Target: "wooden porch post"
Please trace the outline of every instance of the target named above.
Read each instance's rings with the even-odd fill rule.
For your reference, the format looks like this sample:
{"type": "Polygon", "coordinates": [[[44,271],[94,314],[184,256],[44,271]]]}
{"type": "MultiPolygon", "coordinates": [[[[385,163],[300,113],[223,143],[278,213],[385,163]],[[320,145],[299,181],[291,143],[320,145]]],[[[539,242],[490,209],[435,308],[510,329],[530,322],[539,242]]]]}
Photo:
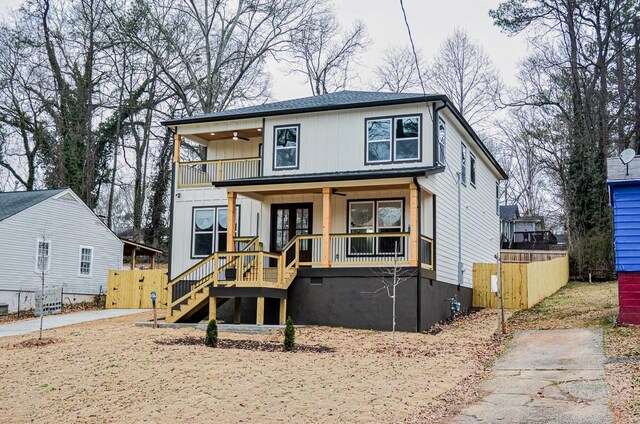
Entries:
{"type": "Polygon", "coordinates": [[[176,163],[180,162],[180,153],[181,137],[179,134],[175,134],[174,137],[174,143],[173,158],[173,162],[176,163]]]}
{"type": "Polygon", "coordinates": [[[216,297],[209,296],[209,321],[216,319],[217,305],[217,301],[216,297]]]}
{"type": "Polygon", "coordinates": [[[235,192],[231,191],[227,193],[228,202],[227,215],[227,246],[226,251],[231,252],[235,250],[235,246],[234,239],[236,231],[235,225],[236,223],[236,204],[237,196],[235,192]]]}
{"type": "Polygon", "coordinates": [[[282,298],[281,300],[280,298],[279,318],[279,324],[281,325],[285,325],[286,323],[286,314],[287,300],[286,298],[282,298]]]}
{"type": "Polygon", "coordinates": [[[134,246],[132,250],[131,261],[131,270],[135,269],[136,261],[136,254],[137,248],[135,247],[134,246]]]}
{"type": "Polygon", "coordinates": [[[151,256],[151,269],[153,270],[155,269],[155,265],[156,255],[154,252],[151,256]]]}
{"type": "Polygon", "coordinates": [[[419,237],[418,230],[419,232],[418,218],[418,194],[416,185],[414,183],[410,183],[409,189],[410,193],[409,204],[409,221],[410,225],[409,246],[409,262],[410,266],[418,266],[418,249],[419,237]]]}
{"type": "Polygon", "coordinates": [[[323,187],[322,191],[323,195],[323,204],[322,239],[322,266],[326,268],[330,268],[331,244],[330,236],[331,230],[331,218],[332,214],[331,195],[331,187],[323,187]]]}
{"type": "Polygon", "coordinates": [[[259,297],[258,296],[257,301],[256,323],[256,324],[261,325],[265,324],[264,323],[264,297],[259,297]]]}

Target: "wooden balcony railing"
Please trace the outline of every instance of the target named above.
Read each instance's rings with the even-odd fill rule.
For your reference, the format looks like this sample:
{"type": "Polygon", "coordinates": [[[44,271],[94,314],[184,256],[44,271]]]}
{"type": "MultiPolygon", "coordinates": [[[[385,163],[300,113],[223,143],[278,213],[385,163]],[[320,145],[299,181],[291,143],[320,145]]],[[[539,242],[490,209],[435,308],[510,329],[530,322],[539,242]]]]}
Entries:
{"type": "Polygon", "coordinates": [[[188,187],[202,187],[211,186],[213,182],[257,177],[261,175],[261,157],[255,157],[253,158],[243,158],[207,161],[182,162],[178,164],[177,186],[181,188],[188,187]]]}

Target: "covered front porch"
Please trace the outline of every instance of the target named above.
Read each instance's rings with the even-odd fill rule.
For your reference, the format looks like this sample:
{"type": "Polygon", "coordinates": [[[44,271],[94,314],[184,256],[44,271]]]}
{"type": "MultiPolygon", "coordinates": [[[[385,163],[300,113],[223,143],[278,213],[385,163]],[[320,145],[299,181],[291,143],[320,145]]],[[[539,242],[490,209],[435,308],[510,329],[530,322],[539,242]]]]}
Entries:
{"type": "Polygon", "coordinates": [[[419,269],[421,275],[435,278],[435,250],[432,194],[422,189],[412,177],[397,178],[294,183],[253,185],[243,184],[227,188],[227,228],[226,241],[227,251],[215,252],[170,282],[171,297],[168,320],[174,322],[185,318],[208,305],[208,319],[215,319],[217,309],[229,299],[234,298],[233,322],[240,322],[241,298],[254,298],[256,302],[256,324],[265,323],[265,299],[277,300],[280,304],[278,322],[283,323],[287,315],[287,301],[289,289],[301,269],[313,269],[319,272],[330,269],[351,269],[354,274],[368,275],[377,268],[397,266],[419,269]],[[257,220],[254,234],[239,233],[237,227],[238,200],[241,195],[259,201],[260,208],[250,215],[257,220]]]}

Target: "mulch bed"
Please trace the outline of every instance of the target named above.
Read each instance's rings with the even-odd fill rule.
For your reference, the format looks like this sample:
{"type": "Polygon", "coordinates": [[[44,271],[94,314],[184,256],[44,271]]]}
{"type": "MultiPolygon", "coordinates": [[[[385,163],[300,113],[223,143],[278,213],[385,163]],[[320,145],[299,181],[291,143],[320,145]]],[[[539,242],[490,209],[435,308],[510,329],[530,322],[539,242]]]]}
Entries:
{"type": "MultiPolygon", "coordinates": [[[[283,348],[282,344],[267,342],[263,342],[252,340],[219,340],[216,349],[235,349],[268,352],[283,352],[283,348]]],[[[168,346],[199,346],[206,347],[204,344],[204,337],[196,337],[190,336],[180,338],[156,340],[156,344],[168,346]]],[[[294,350],[295,352],[316,353],[327,353],[334,352],[335,349],[324,346],[314,346],[297,344],[294,350]]]]}
{"type": "Polygon", "coordinates": [[[40,339],[36,338],[23,340],[23,341],[6,346],[9,348],[31,348],[44,346],[52,344],[59,342],[59,340],[54,338],[48,338],[47,337],[40,339]]]}

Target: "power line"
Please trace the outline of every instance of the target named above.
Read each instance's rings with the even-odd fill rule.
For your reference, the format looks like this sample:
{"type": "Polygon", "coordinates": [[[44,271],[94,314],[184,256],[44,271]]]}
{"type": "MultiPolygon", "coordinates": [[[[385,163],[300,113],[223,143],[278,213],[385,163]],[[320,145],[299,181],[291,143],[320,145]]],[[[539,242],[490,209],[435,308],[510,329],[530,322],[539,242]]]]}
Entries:
{"type": "Polygon", "coordinates": [[[427,96],[423,79],[422,72],[421,72],[417,53],[416,48],[414,43],[410,26],[408,22],[407,15],[404,7],[403,0],[400,0],[400,4],[402,11],[404,19],[405,24],[408,32],[408,35],[411,46],[418,75],[422,91],[425,98],[425,101],[428,106],[427,96]]]}

